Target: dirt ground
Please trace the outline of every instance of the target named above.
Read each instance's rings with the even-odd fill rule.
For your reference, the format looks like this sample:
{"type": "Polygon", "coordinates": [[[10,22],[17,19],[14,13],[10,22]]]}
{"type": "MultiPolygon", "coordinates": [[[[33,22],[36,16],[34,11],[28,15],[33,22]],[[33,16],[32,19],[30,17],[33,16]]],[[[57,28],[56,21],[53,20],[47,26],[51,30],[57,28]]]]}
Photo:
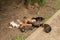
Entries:
{"type": "MultiPolygon", "coordinates": [[[[22,4],[17,2],[18,1],[14,0],[14,2],[12,1],[13,0],[9,1],[5,3],[4,2],[0,3],[1,4],[3,5],[0,7],[0,40],[10,40],[14,37],[20,33],[21,33],[20,30],[19,30],[15,28],[11,29],[7,28],[9,27],[9,22],[13,20],[17,21],[15,20],[18,19],[22,20],[23,17],[26,16],[31,18],[32,17],[40,16],[45,17],[46,16],[52,15],[58,10],[57,7],[58,5],[59,7],[59,2],[57,2],[53,0],[47,0],[46,4],[42,7],[33,9],[34,10],[29,10],[25,8],[24,7],[22,2],[22,4]],[[49,14],[50,15],[48,15],[48,14],[49,14]]],[[[25,33],[22,34],[25,35],[27,33],[23,34],[25,33]]],[[[20,1],[19,0],[19,2],[20,2],[20,1]]]]}

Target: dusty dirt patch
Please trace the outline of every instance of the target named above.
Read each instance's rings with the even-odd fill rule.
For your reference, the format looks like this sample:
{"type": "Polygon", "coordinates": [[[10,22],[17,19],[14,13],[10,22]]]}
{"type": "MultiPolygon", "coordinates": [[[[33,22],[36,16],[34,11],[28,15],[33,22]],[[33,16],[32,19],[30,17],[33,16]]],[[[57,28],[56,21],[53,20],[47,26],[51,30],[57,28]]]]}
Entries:
{"type": "MultiPolygon", "coordinates": [[[[27,16],[27,17],[36,17],[36,16],[41,16],[44,17],[47,16],[47,14],[50,14],[53,15],[56,12],[57,8],[56,7],[59,6],[58,4],[60,3],[57,3],[54,1],[51,0],[51,1],[48,1],[46,5],[49,5],[49,6],[44,6],[44,7],[41,7],[39,8],[39,14],[38,15],[36,11],[38,10],[36,7],[35,9],[32,10],[28,10],[22,6],[22,4],[19,4],[18,6],[15,0],[15,2],[7,2],[6,5],[5,4],[3,4],[3,7],[1,8],[1,10],[0,10],[0,40],[11,40],[13,37],[16,36],[17,34],[22,33],[17,29],[14,28],[14,29],[8,29],[8,23],[13,20],[19,19],[18,18],[22,20],[22,19],[24,16],[27,16]],[[12,3],[11,5],[10,3],[12,3]]],[[[12,1],[12,0],[11,0],[12,1]]],[[[3,3],[4,3],[4,2],[3,3]]],[[[24,35],[25,35],[25,34],[24,35]]]]}

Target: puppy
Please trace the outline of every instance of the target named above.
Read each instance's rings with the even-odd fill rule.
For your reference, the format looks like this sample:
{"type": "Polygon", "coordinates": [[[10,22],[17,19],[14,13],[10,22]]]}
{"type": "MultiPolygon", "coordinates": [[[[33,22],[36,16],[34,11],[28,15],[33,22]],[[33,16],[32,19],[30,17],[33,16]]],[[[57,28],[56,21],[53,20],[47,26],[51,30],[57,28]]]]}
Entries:
{"type": "Polygon", "coordinates": [[[9,28],[15,28],[13,27],[19,28],[17,27],[21,26],[13,21],[12,21],[8,24],[10,25],[9,28]]]}
{"type": "Polygon", "coordinates": [[[36,23],[32,23],[32,26],[37,28],[40,27],[40,23],[38,22],[34,22],[36,23]]]}
{"type": "Polygon", "coordinates": [[[42,17],[37,17],[35,18],[31,18],[34,19],[37,21],[43,21],[45,19],[42,17]]]}
{"type": "Polygon", "coordinates": [[[41,24],[43,25],[40,25],[44,27],[44,31],[47,33],[48,33],[52,30],[50,25],[48,24],[41,24]]]}

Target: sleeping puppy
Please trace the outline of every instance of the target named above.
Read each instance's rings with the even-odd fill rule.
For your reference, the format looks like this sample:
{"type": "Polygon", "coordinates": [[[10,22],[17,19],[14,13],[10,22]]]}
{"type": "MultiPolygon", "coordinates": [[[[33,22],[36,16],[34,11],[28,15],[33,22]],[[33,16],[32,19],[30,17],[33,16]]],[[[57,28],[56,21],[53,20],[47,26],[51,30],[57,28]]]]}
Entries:
{"type": "Polygon", "coordinates": [[[38,22],[34,22],[36,23],[32,23],[32,26],[36,28],[40,27],[40,23],[38,22]]]}
{"type": "Polygon", "coordinates": [[[50,25],[48,24],[41,24],[42,27],[44,27],[44,31],[47,33],[48,33],[52,30],[50,25]]]}
{"type": "Polygon", "coordinates": [[[35,18],[31,18],[34,19],[37,21],[43,21],[45,19],[42,17],[37,17],[35,18]]]}
{"type": "Polygon", "coordinates": [[[26,27],[20,28],[21,33],[22,32],[27,32],[25,31],[33,30],[35,28],[32,26],[24,26],[26,27]]]}
{"type": "Polygon", "coordinates": [[[9,28],[16,28],[14,27],[19,28],[20,24],[15,23],[17,22],[12,21],[8,24],[10,25],[9,28]]]}
{"type": "Polygon", "coordinates": [[[52,30],[50,25],[48,24],[41,23],[43,24],[41,24],[37,22],[33,24],[32,25],[32,26],[38,28],[39,27],[43,27],[44,28],[44,32],[48,33],[52,31],[50,30],[52,30]]]}
{"type": "Polygon", "coordinates": [[[48,33],[51,31],[51,26],[47,24],[44,24],[44,30],[47,34],[48,33]]]}

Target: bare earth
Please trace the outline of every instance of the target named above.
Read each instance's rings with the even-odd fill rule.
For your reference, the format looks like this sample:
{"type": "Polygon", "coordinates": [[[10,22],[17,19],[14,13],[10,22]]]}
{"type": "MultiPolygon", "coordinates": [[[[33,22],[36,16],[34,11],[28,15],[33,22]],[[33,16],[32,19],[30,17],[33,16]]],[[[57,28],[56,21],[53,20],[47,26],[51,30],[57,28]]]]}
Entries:
{"type": "Polygon", "coordinates": [[[43,28],[38,28],[34,33],[29,36],[26,40],[60,40],[60,10],[59,10],[54,14],[56,15],[54,15],[46,22],[45,23],[50,25],[52,27],[52,31],[49,33],[45,33],[43,30],[43,28]]]}
{"type": "MultiPolygon", "coordinates": [[[[36,16],[42,16],[42,17],[48,16],[49,17],[50,15],[53,15],[57,11],[57,6],[59,6],[60,5],[60,2],[59,3],[53,0],[47,0],[47,2],[45,6],[39,8],[39,10],[36,8],[32,10],[28,10],[28,9],[24,8],[24,6],[20,3],[20,1],[17,1],[17,0],[8,0],[6,3],[5,2],[3,2],[2,3],[0,2],[0,4],[2,4],[2,8],[0,7],[0,40],[12,40],[12,38],[13,38],[19,34],[20,34],[24,36],[25,35],[26,36],[27,34],[31,34],[31,32],[28,33],[28,32],[27,33],[22,33],[20,32],[21,31],[15,28],[11,29],[8,28],[9,27],[9,22],[14,20],[15,21],[16,19],[19,19],[22,20],[22,19],[24,16],[27,16],[27,17],[36,17],[36,16]],[[48,5],[47,7],[46,5],[48,5]],[[39,14],[37,14],[38,12],[39,14]],[[37,11],[39,11],[37,12],[37,11]],[[18,2],[19,2],[19,3],[18,2]]],[[[52,36],[55,37],[55,34],[52,34],[52,33],[54,33],[54,30],[59,30],[59,29],[55,29],[55,27],[52,27],[52,29],[54,29],[54,30],[52,30],[53,32],[52,33],[47,34],[43,32],[43,30],[42,30],[43,28],[40,28],[36,30],[39,30],[40,29],[40,31],[37,31],[40,35],[39,37],[42,36],[42,38],[41,39],[43,39],[45,37],[46,39],[47,37],[51,37],[52,36]],[[44,36],[46,34],[47,36],[44,36]],[[42,35],[42,34],[44,34],[42,35]],[[40,33],[39,32],[40,32],[40,33]],[[51,34],[51,35],[50,34],[51,34]],[[50,36],[49,35],[50,35],[50,36]],[[44,37],[43,36],[44,36],[44,37]]],[[[58,31],[58,33],[56,34],[57,35],[59,36],[59,34],[58,33],[60,32],[58,31]]],[[[39,39],[39,38],[36,38],[39,39]]],[[[57,31],[56,31],[57,32],[57,31]]],[[[37,35],[37,34],[36,34],[37,35]]]]}

